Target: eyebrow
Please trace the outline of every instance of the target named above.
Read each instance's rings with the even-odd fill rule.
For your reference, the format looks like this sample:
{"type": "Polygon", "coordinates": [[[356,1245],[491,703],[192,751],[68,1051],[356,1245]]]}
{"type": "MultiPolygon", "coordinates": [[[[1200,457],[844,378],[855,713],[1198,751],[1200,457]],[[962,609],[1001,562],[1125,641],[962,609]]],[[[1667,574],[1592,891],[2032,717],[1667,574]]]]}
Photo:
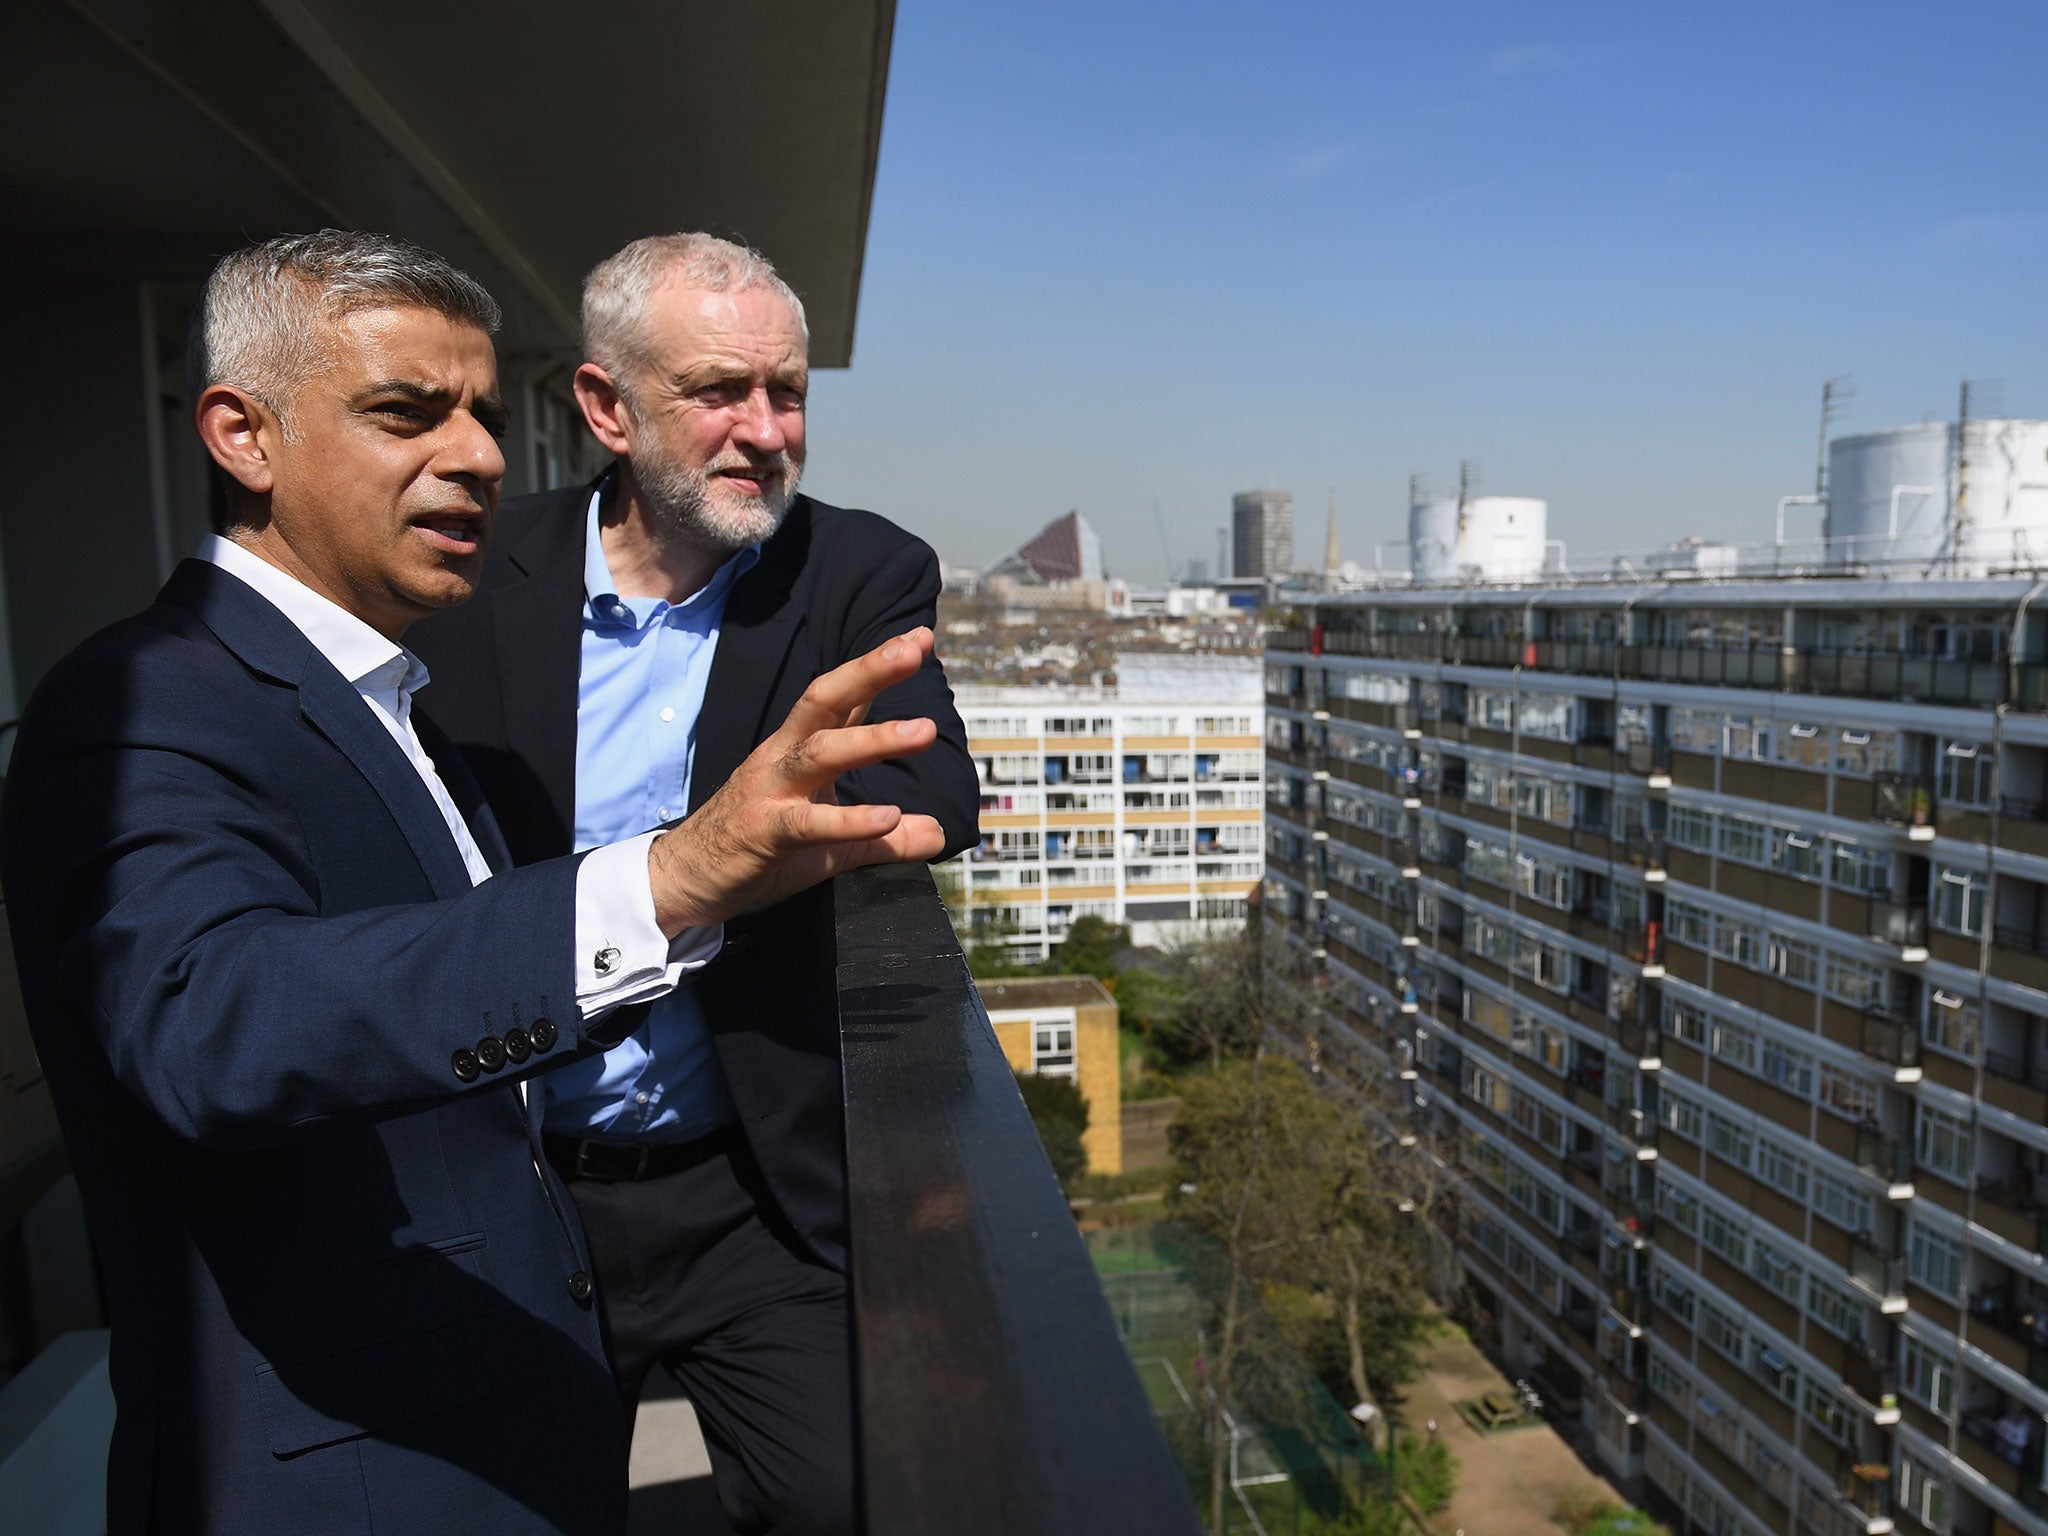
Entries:
{"type": "MultiPolygon", "coordinates": [[[[381,397],[395,395],[421,405],[442,409],[450,407],[458,397],[444,386],[423,384],[415,380],[396,378],[376,382],[361,391],[357,398],[360,404],[381,397]]],[[[471,412],[483,426],[495,434],[502,434],[509,426],[509,412],[502,399],[494,393],[477,396],[471,412]]]]}
{"type": "MultiPolygon", "coordinates": [[[[752,369],[742,366],[726,366],[716,363],[703,363],[682,369],[674,377],[675,387],[684,392],[712,385],[753,379],[752,369]]],[[[772,388],[808,387],[808,367],[800,366],[774,370],[765,381],[772,388]]]]}

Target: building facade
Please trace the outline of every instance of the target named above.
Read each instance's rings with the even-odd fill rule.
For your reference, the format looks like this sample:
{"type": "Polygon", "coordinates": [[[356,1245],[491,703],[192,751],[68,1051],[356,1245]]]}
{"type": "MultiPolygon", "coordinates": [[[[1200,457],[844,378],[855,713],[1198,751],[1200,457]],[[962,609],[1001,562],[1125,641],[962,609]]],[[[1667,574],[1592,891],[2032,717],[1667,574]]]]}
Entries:
{"type": "Polygon", "coordinates": [[[1268,643],[1267,907],[1321,960],[1329,1007],[1302,1027],[1318,1058],[1448,1182],[1461,1270],[1483,1331],[1613,1475],[1687,1530],[1730,1536],[1881,1536],[1884,1532],[2045,1533],[2042,1453],[2048,1402],[2048,666],[2035,576],[1909,581],[1863,576],[1403,590],[1323,600],[1268,643]]]}
{"type": "Polygon", "coordinates": [[[1093,975],[984,980],[976,984],[1010,1069],[1020,1075],[1061,1076],[1071,1078],[1088,1107],[1088,1122],[1081,1139],[1089,1173],[1112,1175],[1122,1173],[1120,1013],[1115,999],[1093,975]]]}
{"type": "Polygon", "coordinates": [[[1230,574],[1231,578],[1281,577],[1294,570],[1293,528],[1293,501],[1292,492],[1268,490],[1236,493],[1232,502],[1232,557],[1230,574]]]}
{"type": "Polygon", "coordinates": [[[1048,956],[1075,918],[1091,914],[1129,925],[1138,944],[1158,944],[1212,923],[1242,921],[1247,894],[1262,877],[1263,727],[1259,661],[1252,656],[1118,655],[1116,686],[963,687],[955,691],[981,781],[981,845],[962,860],[973,929],[986,942],[1006,942],[1024,955],[1048,956]]]}

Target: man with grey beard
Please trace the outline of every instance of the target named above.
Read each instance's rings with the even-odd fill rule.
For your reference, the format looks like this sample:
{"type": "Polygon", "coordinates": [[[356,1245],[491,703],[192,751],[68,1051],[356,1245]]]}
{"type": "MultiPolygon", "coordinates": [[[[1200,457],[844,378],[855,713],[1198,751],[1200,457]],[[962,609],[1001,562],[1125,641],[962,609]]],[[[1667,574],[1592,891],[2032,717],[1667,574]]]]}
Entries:
{"type": "MultiPolygon", "coordinates": [[[[436,679],[419,702],[474,768],[521,864],[615,841],[684,817],[716,789],[818,674],[934,617],[940,573],[931,549],[878,516],[826,506],[796,492],[803,465],[808,340],[800,301],[759,253],[703,234],[640,239],[594,269],[584,284],[584,362],[573,383],[588,428],[618,462],[593,484],[505,502],[477,598],[417,626],[408,637],[436,679]]],[[[543,1146],[573,1192],[592,1250],[608,1347],[628,1417],[657,1364],[676,1376],[698,1411],[725,1513],[739,1533],[847,1533],[857,1528],[843,1130],[830,886],[727,923],[724,953],[609,1052],[547,1077],[543,1146]]],[[[958,716],[935,658],[875,701],[870,721],[931,717],[939,739],[925,754],[842,777],[839,798],[935,815],[952,854],[978,840],[978,784],[958,716]]]]}

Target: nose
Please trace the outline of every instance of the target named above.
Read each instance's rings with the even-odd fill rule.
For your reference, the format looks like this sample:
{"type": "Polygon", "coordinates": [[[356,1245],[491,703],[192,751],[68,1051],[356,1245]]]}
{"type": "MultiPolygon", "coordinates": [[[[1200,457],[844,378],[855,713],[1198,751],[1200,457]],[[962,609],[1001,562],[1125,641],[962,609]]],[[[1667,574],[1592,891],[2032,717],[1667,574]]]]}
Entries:
{"type": "Polygon", "coordinates": [[[766,453],[780,453],[788,446],[788,433],[780,413],[766,390],[757,388],[751,391],[737,413],[732,435],[737,441],[766,453]]]}
{"type": "Polygon", "coordinates": [[[472,482],[487,506],[494,500],[496,489],[504,477],[506,465],[503,449],[496,436],[474,415],[465,411],[458,411],[450,418],[448,439],[438,468],[443,477],[472,482]]]}

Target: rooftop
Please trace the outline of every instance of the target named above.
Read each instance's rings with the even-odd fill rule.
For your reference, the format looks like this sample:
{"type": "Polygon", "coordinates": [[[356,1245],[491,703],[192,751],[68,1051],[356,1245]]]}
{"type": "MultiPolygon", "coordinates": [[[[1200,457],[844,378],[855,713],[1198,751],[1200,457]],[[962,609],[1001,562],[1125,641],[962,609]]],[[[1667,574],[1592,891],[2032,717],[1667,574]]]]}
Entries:
{"type": "Polygon", "coordinates": [[[1114,998],[1096,977],[1085,975],[1034,978],[1016,978],[976,983],[984,1005],[992,1013],[1014,1010],[1059,1007],[1115,1006],[1114,998]]]}

